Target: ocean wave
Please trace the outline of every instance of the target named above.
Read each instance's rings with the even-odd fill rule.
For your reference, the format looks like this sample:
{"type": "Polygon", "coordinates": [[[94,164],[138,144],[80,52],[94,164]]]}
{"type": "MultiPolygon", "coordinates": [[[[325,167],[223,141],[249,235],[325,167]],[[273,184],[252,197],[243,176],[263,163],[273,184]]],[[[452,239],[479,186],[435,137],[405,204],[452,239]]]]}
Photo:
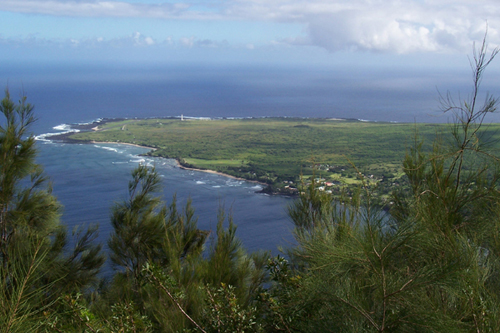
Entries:
{"type": "MultiPolygon", "coordinates": [[[[77,133],[82,131],[78,129],[72,127],[75,125],[63,123],[65,124],[60,124],[53,127],[51,128],[59,132],[52,132],[40,134],[35,136],[35,140],[39,141],[52,142],[52,140],[46,138],[53,136],[66,134],[71,133],[77,133]]],[[[77,123],[76,125],[89,125],[94,123],[98,123],[102,121],[102,118],[97,118],[97,119],[90,122],[77,123]]]]}
{"type": "Polygon", "coordinates": [[[198,185],[202,184],[206,184],[206,182],[200,181],[196,181],[196,184],[200,184],[198,185]]]}
{"type": "Polygon", "coordinates": [[[110,147],[95,145],[94,146],[94,147],[99,148],[106,150],[111,151],[118,153],[119,153],[118,149],[110,147]]]}
{"type": "Polygon", "coordinates": [[[226,183],[226,185],[232,187],[241,186],[243,183],[243,181],[237,181],[231,180],[227,180],[226,183]]]}
{"type": "Polygon", "coordinates": [[[53,141],[51,140],[46,138],[49,137],[56,134],[57,133],[44,133],[46,134],[42,134],[34,136],[34,139],[37,141],[42,141],[48,143],[53,141]]]}
{"type": "Polygon", "coordinates": [[[136,157],[131,159],[129,162],[130,163],[135,163],[144,165],[150,167],[154,166],[154,160],[148,159],[140,158],[136,156],[136,157]]]}
{"type": "Polygon", "coordinates": [[[70,133],[75,133],[80,132],[80,130],[74,129],[70,129],[68,130],[56,133],[46,133],[34,136],[34,139],[38,141],[41,141],[52,142],[52,140],[46,138],[49,137],[70,133]]]}
{"type": "Polygon", "coordinates": [[[34,136],[34,139],[38,141],[52,142],[52,140],[46,138],[53,136],[71,133],[75,133],[80,132],[80,130],[71,128],[71,125],[67,124],[59,124],[61,125],[54,126],[53,129],[60,132],[53,132],[45,133],[34,136]]]}
{"type": "Polygon", "coordinates": [[[59,131],[67,131],[72,129],[71,126],[72,125],[66,124],[59,124],[61,125],[54,126],[53,129],[59,131]]]}
{"type": "Polygon", "coordinates": [[[88,122],[83,122],[75,124],[78,125],[83,126],[87,125],[90,125],[95,123],[99,123],[104,119],[102,118],[97,118],[94,120],[92,120],[88,122]]]}
{"type": "MultiPolygon", "coordinates": [[[[185,116],[181,116],[185,119],[201,120],[211,120],[214,118],[210,117],[199,117],[185,116]]],[[[179,116],[178,118],[180,118],[179,116]]]]}

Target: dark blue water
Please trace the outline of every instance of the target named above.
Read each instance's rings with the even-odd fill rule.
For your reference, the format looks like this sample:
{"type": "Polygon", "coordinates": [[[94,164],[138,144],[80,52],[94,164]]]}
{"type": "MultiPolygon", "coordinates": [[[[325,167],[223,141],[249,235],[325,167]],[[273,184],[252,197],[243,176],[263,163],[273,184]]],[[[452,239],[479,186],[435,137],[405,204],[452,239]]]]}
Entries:
{"type": "MultiPolygon", "coordinates": [[[[320,69],[200,67],[171,67],[111,66],[105,65],[68,66],[0,66],[0,81],[9,86],[12,96],[16,98],[24,92],[35,108],[39,121],[32,127],[36,134],[56,132],[53,127],[63,124],[86,122],[103,117],[143,117],[166,116],[224,117],[279,116],[352,118],[375,121],[422,122],[446,122],[449,118],[439,113],[437,89],[468,92],[470,73],[408,72],[331,69],[320,69]]],[[[145,149],[121,145],[72,145],[40,141],[38,162],[42,164],[53,181],[54,192],[65,207],[63,221],[70,227],[95,223],[100,225],[100,241],[105,243],[110,231],[109,217],[112,204],[126,197],[130,172],[143,159],[137,156],[145,149]]],[[[249,251],[262,249],[276,252],[279,245],[285,246],[292,242],[291,226],[285,211],[291,199],[256,194],[257,184],[238,181],[225,177],[206,173],[180,170],[171,160],[149,159],[142,162],[156,165],[164,180],[164,199],[169,202],[175,192],[181,205],[190,197],[196,210],[200,229],[215,229],[218,208],[221,203],[231,211],[238,228],[238,234],[249,251]]],[[[494,95],[499,86],[496,77],[484,83],[494,95]]]]}
{"type": "MultiPolygon", "coordinates": [[[[10,67],[0,65],[0,84],[8,84],[13,95],[17,97],[23,89],[31,102],[35,103],[40,122],[36,126],[36,132],[41,133],[58,124],[88,121],[101,117],[144,117],[185,115],[199,117],[223,117],[274,116],[351,118],[375,121],[422,122],[447,122],[448,117],[439,112],[438,91],[456,93],[461,92],[463,99],[470,90],[470,74],[467,67],[460,73],[416,70],[399,71],[358,69],[354,71],[341,68],[322,69],[210,67],[157,67],[88,65],[80,67],[42,67],[38,66],[10,67]]],[[[497,96],[500,91],[500,76],[489,74],[483,82],[485,90],[497,96]]]]}
{"type": "Polygon", "coordinates": [[[190,198],[196,211],[199,228],[206,230],[215,230],[217,222],[217,212],[221,204],[225,206],[227,212],[231,213],[238,226],[238,234],[249,251],[270,250],[277,254],[277,245],[287,246],[292,240],[290,231],[291,227],[284,209],[291,200],[283,197],[273,197],[254,193],[262,187],[254,183],[246,182],[214,174],[179,169],[174,160],[142,157],[137,155],[149,151],[143,148],[116,144],[65,144],[46,142],[39,142],[40,155],[39,160],[53,181],[54,193],[65,207],[63,219],[70,229],[74,226],[95,223],[100,225],[100,241],[105,243],[111,230],[109,219],[111,207],[117,202],[126,199],[128,182],[131,170],[141,163],[155,166],[163,180],[163,197],[167,204],[171,202],[175,193],[181,206],[190,198]]]}

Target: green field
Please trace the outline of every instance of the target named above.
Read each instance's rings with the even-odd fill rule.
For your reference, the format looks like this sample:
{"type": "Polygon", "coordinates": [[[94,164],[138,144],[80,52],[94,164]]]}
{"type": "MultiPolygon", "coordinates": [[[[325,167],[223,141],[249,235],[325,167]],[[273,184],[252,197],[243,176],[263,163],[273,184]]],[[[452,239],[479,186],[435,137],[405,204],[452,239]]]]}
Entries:
{"type": "MultiPolygon", "coordinates": [[[[449,133],[449,125],[441,124],[380,123],[341,120],[289,118],[257,118],[253,119],[207,120],[149,119],[108,122],[99,127],[99,131],[83,132],[72,135],[70,139],[131,143],[156,148],[150,155],[178,159],[184,166],[213,170],[251,180],[256,180],[281,188],[285,186],[295,187],[301,175],[308,177],[313,174],[327,182],[336,182],[336,188],[346,185],[355,184],[360,181],[359,172],[370,182],[379,184],[382,189],[397,186],[402,173],[401,164],[407,149],[415,144],[415,132],[424,143],[424,150],[428,150],[431,146],[425,144],[433,141],[437,133],[449,133]]],[[[499,125],[490,125],[486,132],[490,135],[497,136],[499,125]]]]}

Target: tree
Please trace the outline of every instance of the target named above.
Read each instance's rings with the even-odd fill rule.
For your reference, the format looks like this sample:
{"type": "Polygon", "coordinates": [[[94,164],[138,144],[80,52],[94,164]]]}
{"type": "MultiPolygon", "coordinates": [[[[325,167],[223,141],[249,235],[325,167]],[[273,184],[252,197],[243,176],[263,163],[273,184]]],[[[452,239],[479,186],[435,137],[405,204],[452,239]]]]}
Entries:
{"type": "Polygon", "coordinates": [[[161,253],[164,234],[167,211],[160,198],[154,195],[160,190],[160,178],[154,169],[150,170],[147,166],[141,165],[132,172],[132,179],[129,183],[129,196],[128,200],[116,205],[113,209],[111,221],[114,231],[108,243],[111,253],[110,258],[115,265],[124,268],[126,275],[132,275],[137,282],[143,266],[147,261],[158,261],[165,256],[161,253]]]}
{"type": "MultiPolygon", "coordinates": [[[[485,115],[496,110],[497,100],[487,94],[484,105],[479,104],[481,80],[485,69],[499,52],[498,48],[488,55],[486,40],[474,51],[471,63],[473,72],[473,91],[467,100],[455,103],[449,94],[443,100],[444,111],[455,113],[450,135],[440,134],[435,139],[433,152],[424,154],[418,137],[403,162],[409,189],[393,193],[394,206],[387,215],[370,202],[370,191],[365,191],[361,201],[347,198],[330,208],[331,203],[307,191],[291,209],[291,214],[297,227],[298,246],[292,250],[292,263],[299,277],[298,287],[284,290],[294,292],[286,314],[295,313],[287,323],[289,330],[309,331],[386,332],[492,332],[500,330],[498,281],[500,272],[499,239],[500,198],[498,190],[500,175],[500,161],[492,149],[491,134],[484,123],[485,115]]],[[[273,289],[283,290],[278,283],[273,289]]],[[[276,292],[278,299],[284,295],[276,292]]]]}
{"type": "Polygon", "coordinates": [[[60,221],[60,205],[51,192],[51,188],[41,166],[35,163],[36,152],[35,139],[28,131],[30,126],[35,120],[33,113],[33,106],[26,102],[26,97],[22,97],[18,104],[12,101],[8,90],[6,90],[5,97],[0,103],[0,111],[3,117],[0,127],[0,322],[6,323],[0,330],[7,332],[34,330],[41,325],[43,312],[50,313],[57,305],[57,301],[62,293],[70,293],[84,289],[96,281],[96,275],[105,258],[100,254],[100,246],[92,243],[96,230],[92,228],[78,235],[75,248],[71,250],[69,256],[64,255],[66,243],[66,232],[60,221]]]}
{"type": "Polygon", "coordinates": [[[5,98],[1,101],[0,110],[4,117],[0,131],[0,249],[1,259],[3,268],[8,267],[10,260],[8,253],[9,245],[16,241],[21,241],[20,233],[24,230],[31,231],[43,236],[61,231],[58,225],[59,206],[54,197],[50,195],[50,189],[38,190],[47,180],[42,176],[41,167],[35,163],[35,141],[33,136],[27,136],[29,127],[35,120],[32,105],[25,103],[27,98],[23,97],[17,106],[11,99],[7,89],[5,98]],[[23,189],[20,182],[30,177],[31,186],[23,189]]]}
{"type": "Polygon", "coordinates": [[[230,215],[227,217],[222,207],[219,212],[217,227],[210,249],[203,249],[210,232],[198,230],[197,221],[190,200],[179,210],[175,195],[169,207],[164,204],[159,195],[160,183],[158,174],[154,168],[141,165],[132,172],[132,179],[129,185],[129,198],[113,208],[112,223],[115,230],[108,243],[111,250],[111,259],[119,270],[104,295],[104,301],[94,307],[102,309],[103,318],[110,315],[110,306],[121,306],[125,304],[132,304],[137,314],[149,318],[157,331],[174,332],[189,329],[208,332],[225,328],[228,331],[242,331],[251,327],[256,328],[255,320],[256,315],[255,300],[264,282],[264,265],[268,256],[264,254],[247,255],[236,235],[236,228],[230,215]],[[223,225],[227,218],[229,225],[226,230],[223,225]]]}

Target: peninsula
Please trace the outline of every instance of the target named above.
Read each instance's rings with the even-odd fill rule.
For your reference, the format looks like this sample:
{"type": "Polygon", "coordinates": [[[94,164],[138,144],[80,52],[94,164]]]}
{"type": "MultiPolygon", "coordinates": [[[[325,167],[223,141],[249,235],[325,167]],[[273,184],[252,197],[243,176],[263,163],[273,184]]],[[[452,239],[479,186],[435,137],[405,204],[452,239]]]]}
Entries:
{"type": "MultiPolygon", "coordinates": [[[[147,155],[176,159],[182,167],[214,171],[235,177],[267,184],[264,192],[294,195],[302,179],[309,179],[314,175],[321,189],[337,195],[343,188],[356,186],[362,182],[379,186],[379,193],[386,194],[401,183],[403,174],[401,164],[408,147],[413,146],[416,134],[424,142],[423,150],[432,149],[424,143],[433,141],[436,134],[446,129],[446,124],[383,123],[344,119],[286,118],[203,119],[182,118],[126,119],[112,119],[86,125],[82,132],[65,134],[62,139],[73,142],[109,142],[133,144],[153,148],[147,155]]],[[[491,135],[496,135],[499,125],[490,125],[491,135]]]]}

